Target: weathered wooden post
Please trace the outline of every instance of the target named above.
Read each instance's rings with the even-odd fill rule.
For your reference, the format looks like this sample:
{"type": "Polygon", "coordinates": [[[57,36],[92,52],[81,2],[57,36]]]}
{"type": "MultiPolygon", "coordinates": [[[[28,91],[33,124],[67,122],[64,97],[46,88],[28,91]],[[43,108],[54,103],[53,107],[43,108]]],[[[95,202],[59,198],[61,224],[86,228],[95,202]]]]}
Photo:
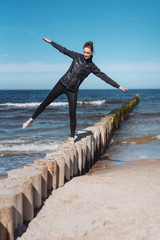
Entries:
{"type": "Polygon", "coordinates": [[[30,167],[33,171],[35,169],[41,171],[42,176],[41,183],[42,198],[46,198],[47,196],[47,184],[48,174],[48,170],[46,165],[42,165],[34,163],[32,164],[28,164],[24,166],[24,169],[29,169],[30,167]]]}
{"type": "MultiPolygon", "coordinates": [[[[11,222],[12,220],[14,225],[14,229],[16,229],[22,226],[23,222],[23,211],[22,194],[22,190],[18,188],[16,189],[11,189],[1,188],[0,191],[0,201],[3,200],[8,200],[11,204],[13,207],[13,220],[11,218],[11,222]]],[[[2,218],[3,220],[3,217],[2,218]]]]}
{"type": "Polygon", "coordinates": [[[7,178],[5,179],[0,181],[0,188],[7,189],[18,189],[22,191],[23,215],[23,221],[25,221],[27,222],[32,220],[34,216],[33,199],[33,192],[32,183],[31,179],[27,178],[7,178]]]}
{"type": "Polygon", "coordinates": [[[33,190],[33,199],[34,209],[39,208],[41,206],[42,202],[42,196],[41,183],[41,179],[42,175],[40,171],[35,169],[34,170],[30,169],[16,169],[8,172],[8,176],[10,177],[17,178],[22,178],[20,177],[26,178],[30,178],[32,182],[33,190]]]}
{"type": "Polygon", "coordinates": [[[14,225],[13,208],[12,203],[8,200],[2,200],[1,198],[0,203],[0,240],[14,240],[14,225]]]}
{"type": "Polygon", "coordinates": [[[47,188],[49,191],[54,190],[57,188],[57,164],[55,160],[40,159],[36,159],[35,158],[34,163],[47,166],[48,171],[47,176],[48,174],[47,183],[47,188]]]}

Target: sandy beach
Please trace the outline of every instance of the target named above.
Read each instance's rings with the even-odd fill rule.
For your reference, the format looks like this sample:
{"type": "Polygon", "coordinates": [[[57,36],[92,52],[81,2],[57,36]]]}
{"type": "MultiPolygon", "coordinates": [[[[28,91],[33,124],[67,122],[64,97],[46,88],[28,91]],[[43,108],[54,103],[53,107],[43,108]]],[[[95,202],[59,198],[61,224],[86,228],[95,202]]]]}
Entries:
{"type": "Polygon", "coordinates": [[[19,239],[24,240],[98,240],[147,240],[156,240],[160,239],[160,160],[152,159],[144,160],[131,162],[124,165],[109,165],[107,161],[98,161],[88,174],[74,178],[62,187],[53,192],[51,196],[46,201],[44,206],[35,218],[31,221],[27,230],[19,239]]]}

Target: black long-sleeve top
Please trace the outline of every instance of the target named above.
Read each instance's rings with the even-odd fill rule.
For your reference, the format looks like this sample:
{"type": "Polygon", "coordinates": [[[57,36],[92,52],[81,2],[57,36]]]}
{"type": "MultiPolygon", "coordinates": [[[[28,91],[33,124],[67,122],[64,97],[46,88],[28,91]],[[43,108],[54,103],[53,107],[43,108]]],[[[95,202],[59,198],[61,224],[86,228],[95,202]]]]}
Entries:
{"type": "Polygon", "coordinates": [[[51,45],[64,54],[72,58],[73,60],[71,65],[68,70],[62,77],[60,80],[63,85],[67,87],[66,88],[74,92],[77,92],[80,85],[87,76],[91,73],[92,73],[103,80],[107,83],[114,87],[118,88],[121,86],[118,84],[104,73],[100,71],[100,70],[92,61],[92,55],[91,58],[87,59],[84,58],[83,54],[78,53],[73,51],[71,51],[52,41],[51,44],[51,45]]]}

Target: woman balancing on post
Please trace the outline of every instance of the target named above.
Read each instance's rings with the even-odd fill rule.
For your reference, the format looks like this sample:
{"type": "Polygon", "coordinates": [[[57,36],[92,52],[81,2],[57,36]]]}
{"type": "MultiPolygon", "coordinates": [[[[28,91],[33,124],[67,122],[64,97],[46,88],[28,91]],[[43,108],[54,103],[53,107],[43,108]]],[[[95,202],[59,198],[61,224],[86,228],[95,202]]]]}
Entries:
{"type": "Polygon", "coordinates": [[[94,51],[93,48],[93,43],[90,41],[86,42],[83,47],[83,54],[78,53],[73,51],[71,51],[63,47],[56,43],[45,38],[43,38],[44,41],[50,44],[58,50],[64,54],[72,58],[73,60],[71,65],[68,70],[53,88],[49,94],[43,102],[42,102],[29,120],[23,124],[23,128],[25,128],[30,124],[31,124],[36,117],[41,113],[42,113],[47,106],[59,96],[62,94],[66,94],[68,98],[69,105],[70,127],[71,133],[70,144],[74,144],[74,140],[76,125],[76,114],[77,98],[78,90],[80,85],[87,76],[91,73],[95,74],[95,75],[114,87],[118,88],[123,91],[128,91],[127,89],[122,87],[102,72],[100,70],[92,61],[92,55],[94,51]]]}

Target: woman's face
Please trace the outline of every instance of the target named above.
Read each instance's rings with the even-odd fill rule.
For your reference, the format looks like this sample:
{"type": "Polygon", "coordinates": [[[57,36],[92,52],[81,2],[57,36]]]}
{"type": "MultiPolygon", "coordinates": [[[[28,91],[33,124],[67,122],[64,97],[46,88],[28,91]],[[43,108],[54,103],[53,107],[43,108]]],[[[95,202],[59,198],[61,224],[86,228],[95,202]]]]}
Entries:
{"type": "Polygon", "coordinates": [[[83,54],[85,59],[89,59],[93,53],[89,47],[84,47],[83,50],[83,54]]]}

